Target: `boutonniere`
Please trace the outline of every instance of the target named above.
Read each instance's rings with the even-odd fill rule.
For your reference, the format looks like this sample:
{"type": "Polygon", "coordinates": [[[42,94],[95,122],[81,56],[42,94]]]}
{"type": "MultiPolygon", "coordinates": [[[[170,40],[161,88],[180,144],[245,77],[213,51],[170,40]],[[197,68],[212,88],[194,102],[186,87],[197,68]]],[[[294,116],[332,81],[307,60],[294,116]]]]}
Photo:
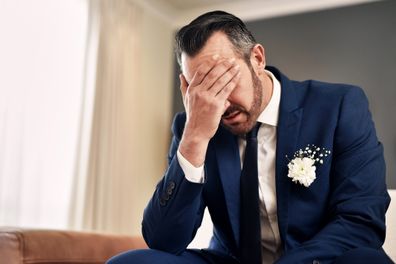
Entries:
{"type": "Polygon", "coordinates": [[[293,182],[298,183],[305,186],[305,187],[309,187],[316,178],[316,164],[323,164],[323,159],[332,153],[324,148],[321,148],[309,143],[305,149],[301,149],[295,152],[293,159],[289,162],[288,167],[289,171],[288,172],[288,177],[292,179],[293,182]]]}

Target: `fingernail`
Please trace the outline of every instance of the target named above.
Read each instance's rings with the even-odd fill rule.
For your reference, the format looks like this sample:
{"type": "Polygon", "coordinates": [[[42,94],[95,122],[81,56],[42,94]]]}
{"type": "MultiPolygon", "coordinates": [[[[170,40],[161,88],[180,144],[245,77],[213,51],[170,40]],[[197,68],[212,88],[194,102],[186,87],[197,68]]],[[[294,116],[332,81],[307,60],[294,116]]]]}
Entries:
{"type": "Polygon", "coordinates": [[[236,70],[239,70],[240,69],[240,65],[238,64],[234,66],[235,71],[236,70]]]}
{"type": "Polygon", "coordinates": [[[230,64],[231,63],[234,63],[235,62],[235,58],[233,58],[229,59],[230,64]]]}
{"type": "Polygon", "coordinates": [[[212,56],[213,61],[214,60],[218,60],[219,59],[219,55],[217,54],[216,54],[212,56]]]}

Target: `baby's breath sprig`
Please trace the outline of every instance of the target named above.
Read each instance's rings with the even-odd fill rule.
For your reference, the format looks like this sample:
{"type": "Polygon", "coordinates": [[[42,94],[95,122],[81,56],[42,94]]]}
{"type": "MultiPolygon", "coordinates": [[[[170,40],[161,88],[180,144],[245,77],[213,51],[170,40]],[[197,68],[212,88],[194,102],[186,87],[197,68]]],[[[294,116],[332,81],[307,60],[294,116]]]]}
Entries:
{"type": "Polygon", "coordinates": [[[301,149],[297,152],[296,152],[294,157],[298,157],[297,156],[301,158],[306,157],[313,159],[316,162],[314,163],[320,162],[318,163],[323,164],[323,159],[331,154],[331,151],[324,148],[317,147],[316,145],[312,144],[308,144],[306,148],[304,149],[305,150],[301,149]]]}
{"type": "MultiPolygon", "coordinates": [[[[318,163],[323,164],[323,159],[331,154],[331,151],[324,148],[319,147],[313,144],[308,144],[306,147],[295,152],[292,159],[297,158],[301,158],[301,159],[305,157],[314,160],[315,163],[318,163]]],[[[290,160],[286,154],[286,158],[290,161],[290,160]]]]}
{"type": "Polygon", "coordinates": [[[294,154],[291,161],[286,154],[286,158],[289,160],[288,169],[289,169],[288,176],[293,182],[298,183],[305,186],[305,187],[309,187],[316,178],[316,168],[315,164],[319,163],[322,164],[324,163],[323,159],[331,154],[329,150],[317,146],[313,144],[308,144],[305,148],[297,150],[294,154]]]}

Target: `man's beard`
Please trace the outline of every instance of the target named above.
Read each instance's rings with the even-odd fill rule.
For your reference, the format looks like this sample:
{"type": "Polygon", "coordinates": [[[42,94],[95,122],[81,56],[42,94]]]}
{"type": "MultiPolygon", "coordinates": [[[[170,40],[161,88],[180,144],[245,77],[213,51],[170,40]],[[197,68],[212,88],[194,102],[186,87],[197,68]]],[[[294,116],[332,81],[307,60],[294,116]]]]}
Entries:
{"type": "Polygon", "coordinates": [[[263,86],[260,80],[251,67],[249,67],[251,72],[253,87],[253,99],[252,104],[250,110],[248,110],[243,107],[239,105],[234,104],[229,106],[223,115],[223,116],[227,116],[237,111],[246,116],[247,120],[245,122],[234,125],[226,125],[222,123],[222,125],[232,133],[238,135],[243,135],[247,133],[255,126],[257,119],[261,112],[260,110],[263,98],[263,86]]]}

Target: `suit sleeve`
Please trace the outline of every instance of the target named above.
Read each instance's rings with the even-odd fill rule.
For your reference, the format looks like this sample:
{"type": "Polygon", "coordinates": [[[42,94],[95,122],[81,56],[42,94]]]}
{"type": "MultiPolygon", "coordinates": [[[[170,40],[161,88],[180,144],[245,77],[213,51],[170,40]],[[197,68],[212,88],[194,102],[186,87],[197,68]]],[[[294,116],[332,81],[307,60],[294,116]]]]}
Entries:
{"type": "Polygon", "coordinates": [[[173,137],[168,156],[168,167],[163,177],[157,185],[154,193],[152,197],[144,211],[142,226],[143,237],[150,248],[164,251],[175,254],[179,254],[183,252],[194,237],[198,228],[201,223],[205,206],[202,199],[203,184],[194,183],[187,180],[179,163],[176,155],[185,122],[185,114],[177,114],[174,120],[172,127],[173,137]]]}
{"type": "Polygon", "coordinates": [[[350,249],[361,247],[378,248],[382,246],[385,236],[385,214],[390,201],[385,182],[385,164],[383,154],[383,148],[376,135],[374,125],[368,107],[367,99],[362,90],[355,87],[349,90],[344,96],[340,108],[338,122],[334,137],[333,160],[330,178],[331,190],[328,207],[329,211],[325,225],[316,235],[296,248],[286,252],[278,261],[279,264],[292,263],[316,263],[331,263],[338,257],[350,249]]]}

